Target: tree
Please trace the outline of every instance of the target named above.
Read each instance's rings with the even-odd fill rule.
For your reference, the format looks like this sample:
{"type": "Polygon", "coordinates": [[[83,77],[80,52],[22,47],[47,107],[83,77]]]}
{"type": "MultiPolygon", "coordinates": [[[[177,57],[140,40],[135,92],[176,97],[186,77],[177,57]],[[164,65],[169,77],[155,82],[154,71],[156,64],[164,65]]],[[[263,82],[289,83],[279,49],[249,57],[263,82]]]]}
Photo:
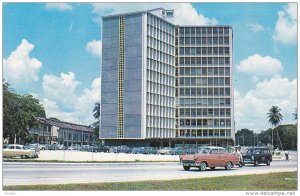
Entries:
{"type": "Polygon", "coordinates": [[[94,118],[98,120],[92,124],[93,129],[94,128],[96,136],[99,136],[99,132],[100,120],[100,101],[98,102],[96,102],[94,106],[93,113],[94,118]]]}
{"type": "MultiPolygon", "coordinates": [[[[277,106],[273,106],[269,109],[269,113],[268,111],[267,116],[269,120],[269,122],[272,126],[275,127],[280,124],[280,123],[283,118],[282,114],[280,113],[281,109],[277,106]]],[[[273,145],[273,129],[274,129],[273,127],[272,131],[272,147],[273,145]]],[[[277,134],[278,136],[278,131],[277,134]]]]}
{"type": "Polygon", "coordinates": [[[257,144],[257,134],[252,131],[253,130],[245,129],[240,129],[242,130],[238,130],[235,135],[235,140],[237,145],[246,146],[256,146],[257,144]]]}
{"type": "Polygon", "coordinates": [[[297,108],[295,108],[295,112],[293,113],[294,119],[295,120],[297,120],[297,108]]]}
{"type": "Polygon", "coordinates": [[[94,118],[98,119],[99,121],[100,115],[100,102],[96,102],[93,110],[93,114],[94,118]]]}
{"type": "Polygon", "coordinates": [[[38,99],[36,99],[31,95],[20,95],[16,93],[10,88],[10,84],[3,82],[3,138],[9,137],[11,143],[15,137],[21,138],[23,140],[29,139],[29,130],[38,124],[36,117],[45,117],[45,111],[42,105],[40,104],[38,99]]]}
{"type": "MultiPolygon", "coordinates": [[[[297,126],[295,125],[280,125],[274,129],[277,133],[278,132],[280,138],[282,138],[282,145],[283,149],[296,150],[297,148],[297,126]]],[[[258,134],[259,140],[261,144],[261,145],[265,145],[269,144],[271,140],[270,137],[272,130],[273,129],[269,129],[267,130],[262,132],[258,134]]],[[[278,145],[279,145],[278,142],[273,144],[278,145]]]]}

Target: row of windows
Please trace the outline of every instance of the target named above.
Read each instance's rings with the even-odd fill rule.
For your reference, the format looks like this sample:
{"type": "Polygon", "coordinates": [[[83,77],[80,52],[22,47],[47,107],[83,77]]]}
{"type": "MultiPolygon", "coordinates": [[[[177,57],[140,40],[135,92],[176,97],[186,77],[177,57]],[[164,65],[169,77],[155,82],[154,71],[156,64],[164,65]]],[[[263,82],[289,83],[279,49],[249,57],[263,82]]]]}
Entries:
{"type": "Polygon", "coordinates": [[[179,93],[180,97],[185,96],[189,96],[187,97],[194,96],[230,96],[230,88],[179,88],[179,93]]]}
{"type": "Polygon", "coordinates": [[[176,137],[230,137],[231,135],[231,134],[230,130],[220,129],[200,129],[181,129],[176,131],[176,137]]]}
{"type": "MultiPolygon", "coordinates": [[[[181,37],[180,36],[179,41],[180,46],[185,45],[228,45],[229,43],[229,37],[181,37]]],[[[176,41],[176,44],[178,44],[178,41],[176,41]]]]}
{"type": "Polygon", "coordinates": [[[207,76],[205,75],[214,76],[230,76],[230,68],[228,67],[192,67],[180,67],[179,70],[180,76],[207,76]]]}
{"type": "Polygon", "coordinates": [[[77,131],[78,132],[72,131],[60,131],[59,134],[59,138],[63,138],[64,140],[68,140],[79,141],[83,140],[85,141],[92,140],[93,136],[93,134],[91,133],[85,133],[77,131]]]}
{"type": "Polygon", "coordinates": [[[180,79],[179,77],[179,82],[180,86],[215,86],[217,83],[218,85],[219,86],[230,86],[230,77],[216,77],[218,78],[210,77],[181,77],[180,79]]]}
{"type": "Polygon", "coordinates": [[[175,130],[174,128],[168,129],[161,128],[147,127],[146,132],[147,137],[150,138],[165,138],[174,137],[175,135],[175,130]]]}
{"type": "Polygon", "coordinates": [[[147,57],[152,59],[155,60],[159,61],[163,63],[170,64],[172,65],[174,62],[174,56],[170,55],[166,53],[164,53],[158,50],[150,48],[148,48],[147,52],[147,54],[148,52],[147,57]]]}
{"type": "Polygon", "coordinates": [[[158,106],[169,107],[171,108],[174,107],[174,98],[175,100],[174,96],[167,96],[160,94],[156,94],[148,92],[147,93],[147,104],[150,104],[158,106]]]}
{"type": "Polygon", "coordinates": [[[148,114],[147,119],[147,127],[164,128],[169,128],[174,129],[174,125],[175,121],[174,118],[168,117],[169,118],[161,117],[162,116],[158,117],[150,116],[148,114]]]}
{"type": "Polygon", "coordinates": [[[147,35],[155,38],[166,43],[168,43],[174,46],[175,44],[175,36],[172,34],[171,34],[164,32],[160,29],[158,29],[148,25],[148,29],[146,30],[148,30],[147,35]]]}
{"type": "Polygon", "coordinates": [[[151,70],[156,72],[159,73],[166,75],[174,76],[175,74],[175,67],[171,64],[162,63],[162,62],[148,58],[147,61],[147,66],[148,70],[151,70]]]}
{"type": "Polygon", "coordinates": [[[182,35],[196,35],[200,36],[219,35],[229,35],[229,27],[180,27],[179,30],[179,34],[182,35]]]}
{"type": "Polygon", "coordinates": [[[230,64],[230,58],[228,57],[180,57],[179,60],[179,65],[185,66],[189,65],[196,66],[205,66],[220,65],[224,65],[229,66],[230,64]]]}
{"type": "MultiPolygon", "coordinates": [[[[148,83],[150,84],[155,83],[164,85],[174,87],[174,81],[175,83],[174,76],[167,75],[159,72],[148,70],[147,71],[147,80],[152,83],[148,83]]],[[[148,87],[149,88],[150,88],[149,84],[148,87]]]]}
{"type": "Polygon", "coordinates": [[[230,127],[231,125],[231,119],[204,119],[200,118],[202,119],[180,119],[180,127],[187,127],[185,126],[191,127],[195,126],[200,127],[230,127]]]}
{"type": "Polygon", "coordinates": [[[170,34],[174,34],[175,30],[175,27],[173,25],[166,22],[155,16],[148,14],[147,20],[147,24],[153,26],[153,27],[161,29],[161,30],[170,34]]]}
{"type": "Polygon", "coordinates": [[[179,54],[182,55],[200,55],[204,56],[209,55],[229,55],[229,47],[190,47],[180,47],[179,50],[179,54]]]}
{"type": "Polygon", "coordinates": [[[180,107],[179,112],[180,117],[205,117],[210,116],[217,117],[221,116],[222,117],[229,116],[230,118],[231,113],[231,109],[229,108],[181,108],[180,107]]]}
{"type": "Polygon", "coordinates": [[[223,106],[230,106],[230,98],[180,98],[180,106],[187,107],[191,107],[196,106],[201,107],[214,106],[218,107],[223,106]]]}
{"type": "Polygon", "coordinates": [[[157,39],[152,37],[148,37],[147,40],[147,46],[160,51],[167,54],[174,56],[175,51],[175,47],[171,45],[168,43],[161,41],[157,40],[157,39]]]}

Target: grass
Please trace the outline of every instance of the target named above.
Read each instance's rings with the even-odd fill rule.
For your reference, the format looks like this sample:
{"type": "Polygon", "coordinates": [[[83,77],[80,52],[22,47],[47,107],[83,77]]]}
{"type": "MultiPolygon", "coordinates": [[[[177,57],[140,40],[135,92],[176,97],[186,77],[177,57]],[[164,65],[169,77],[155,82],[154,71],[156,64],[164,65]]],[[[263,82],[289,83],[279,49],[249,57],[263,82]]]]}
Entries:
{"type": "Polygon", "coordinates": [[[274,173],[254,175],[233,176],[191,179],[178,180],[158,181],[149,181],[127,182],[101,183],[75,184],[44,185],[29,185],[7,186],[3,186],[3,191],[39,191],[43,190],[52,191],[64,190],[73,191],[82,191],[91,190],[95,191],[106,190],[120,191],[123,190],[134,190],[155,191],[159,190],[162,191],[166,190],[170,191],[181,190],[204,190],[211,191],[215,190],[220,191],[271,191],[269,190],[293,191],[297,191],[297,172],[281,172],[279,173],[274,173]]]}

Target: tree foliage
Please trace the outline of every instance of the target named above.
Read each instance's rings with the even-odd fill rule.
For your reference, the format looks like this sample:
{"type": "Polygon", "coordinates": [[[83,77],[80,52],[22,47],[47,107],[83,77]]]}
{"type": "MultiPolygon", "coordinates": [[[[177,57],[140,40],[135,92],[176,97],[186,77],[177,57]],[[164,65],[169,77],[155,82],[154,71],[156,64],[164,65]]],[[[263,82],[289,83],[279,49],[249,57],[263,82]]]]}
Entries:
{"type": "Polygon", "coordinates": [[[39,100],[28,94],[22,95],[16,93],[10,88],[10,84],[3,82],[3,138],[9,137],[11,143],[15,135],[19,137],[24,140],[29,137],[28,130],[38,124],[36,117],[45,117],[45,111],[43,107],[39,102],[39,100]]]}
{"type": "Polygon", "coordinates": [[[94,128],[97,139],[99,137],[99,133],[100,119],[100,101],[98,102],[96,102],[94,106],[93,112],[93,116],[97,121],[92,124],[92,125],[94,128]]]}
{"type": "MultiPolygon", "coordinates": [[[[246,129],[242,129],[236,132],[235,139],[237,145],[246,146],[258,145],[265,146],[269,144],[271,144],[272,139],[271,138],[271,134],[272,130],[270,127],[270,129],[263,131],[262,131],[258,134],[255,133],[251,130],[246,129]]],[[[284,150],[296,150],[297,148],[297,126],[295,125],[280,125],[273,130],[276,132],[278,132],[278,136],[274,134],[273,138],[274,144],[275,149],[279,146],[281,141],[283,151],[284,150]]]]}
{"type": "Polygon", "coordinates": [[[270,124],[275,127],[279,124],[280,124],[280,123],[283,118],[282,114],[280,113],[281,109],[277,106],[272,106],[269,110],[269,112],[267,114],[269,121],[270,124]]]}

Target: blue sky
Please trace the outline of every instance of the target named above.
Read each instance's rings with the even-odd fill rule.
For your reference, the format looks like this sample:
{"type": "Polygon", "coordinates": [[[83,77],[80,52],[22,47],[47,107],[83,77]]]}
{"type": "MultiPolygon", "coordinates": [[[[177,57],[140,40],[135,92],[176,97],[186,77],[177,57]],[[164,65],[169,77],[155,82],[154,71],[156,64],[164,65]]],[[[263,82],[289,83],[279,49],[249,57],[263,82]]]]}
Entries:
{"type": "Polygon", "coordinates": [[[102,15],[149,9],[157,7],[162,7],[175,10],[175,22],[180,24],[215,25],[229,25],[233,27],[234,35],[233,56],[235,95],[235,113],[236,129],[249,128],[256,131],[265,129],[269,127],[266,117],[267,110],[273,105],[278,105],[282,110],[284,118],[282,124],[295,123],[292,114],[297,106],[297,4],[277,3],[152,3],[127,3],[123,4],[117,3],[62,3],[58,4],[34,3],[3,3],[3,77],[12,84],[16,92],[32,94],[39,99],[45,108],[47,117],[56,117],[66,121],[88,124],[93,122],[92,111],[94,103],[100,99],[100,94],[101,26],[100,19],[102,15]]]}

